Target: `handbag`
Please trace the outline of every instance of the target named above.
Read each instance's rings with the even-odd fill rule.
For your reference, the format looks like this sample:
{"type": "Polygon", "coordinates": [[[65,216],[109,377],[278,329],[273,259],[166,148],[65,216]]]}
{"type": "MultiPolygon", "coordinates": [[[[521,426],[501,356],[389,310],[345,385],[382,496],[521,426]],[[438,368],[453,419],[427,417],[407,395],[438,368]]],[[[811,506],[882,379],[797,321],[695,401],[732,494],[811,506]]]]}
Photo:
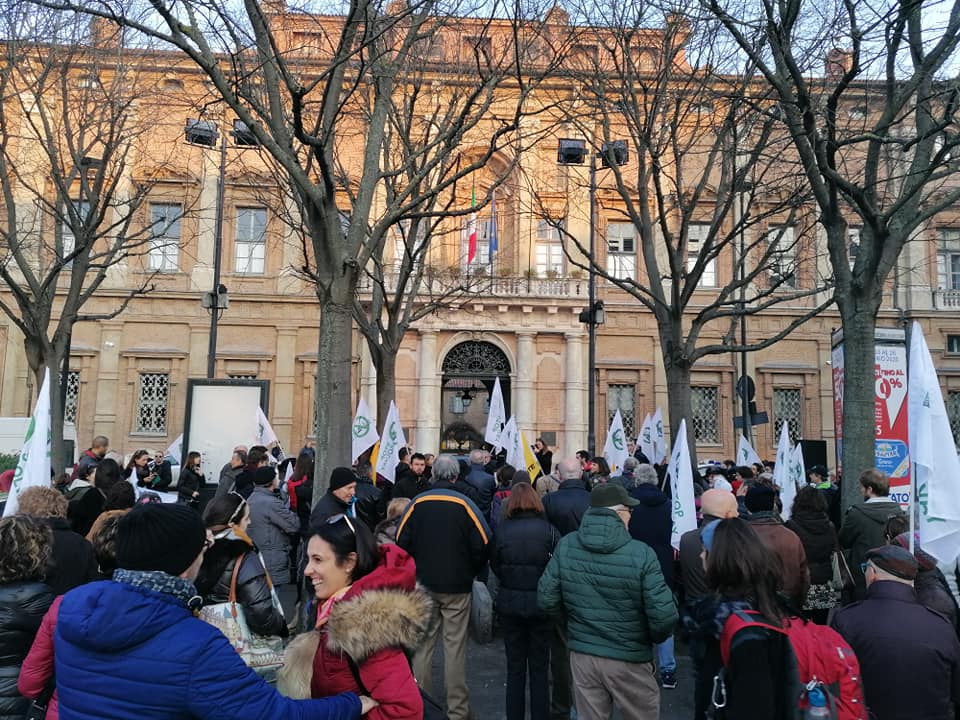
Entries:
{"type": "MultiPolygon", "coordinates": [[[[243,555],[236,560],[231,580],[228,601],[203,607],[200,611],[200,618],[220,630],[238,653],[246,664],[267,680],[273,680],[283,664],[284,645],[282,638],[260,636],[251,632],[246,620],[243,607],[236,602],[236,588],[239,571],[243,559],[243,555]]],[[[271,587],[274,606],[282,611],[275,590],[271,587]]]]}
{"type": "Polygon", "coordinates": [[[833,552],[831,559],[832,571],[831,586],[837,593],[849,592],[854,588],[854,581],[846,559],[842,552],[838,550],[833,552]]]}
{"type": "MultiPolygon", "coordinates": [[[[418,685],[419,690],[423,704],[423,709],[422,720],[449,720],[448,716],[444,708],[438,701],[428,694],[418,685]]],[[[346,659],[358,688],[362,694],[367,696],[372,697],[360,678],[359,668],[353,658],[348,655],[344,655],[346,659]]]]}
{"type": "Polygon", "coordinates": [[[55,675],[51,675],[44,687],[39,696],[32,701],[28,706],[23,720],[44,720],[46,717],[50,701],[56,689],[56,684],[55,675]]]}
{"type": "Polygon", "coordinates": [[[471,609],[469,621],[469,631],[472,638],[479,644],[486,644],[491,642],[493,638],[493,601],[487,585],[475,579],[472,586],[471,609]]]}

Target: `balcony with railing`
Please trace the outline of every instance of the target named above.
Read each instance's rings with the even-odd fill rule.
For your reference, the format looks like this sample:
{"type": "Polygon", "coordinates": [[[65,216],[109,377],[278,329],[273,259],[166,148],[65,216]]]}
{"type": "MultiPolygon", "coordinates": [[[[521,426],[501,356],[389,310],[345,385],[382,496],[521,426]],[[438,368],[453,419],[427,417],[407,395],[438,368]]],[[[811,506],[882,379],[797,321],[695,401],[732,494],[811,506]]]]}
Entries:
{"type": "MultiPolygon", "coordinates": [[[[588,293],[588,280],[583,277],[539,277],[531,275],[522,277],[508,276],[488,276],[482,273],[476,274],[424,273],[420,281],[419,294],[425,298],[447,295],[462,299],[477,298],[491,298],[562,299],[578,300],[585,299],[588,293]]],[[[359,290],[361,296],[370,295],[374,286],[374,280],[367,275],[361,279],[359,290]]],[[[397,287],[398,276],[394,272],[384,276],[384,284],[388,292],[394,292],[397,287]]]]}
{"type": "Polygon", "coordinates": [[[960,289],[945,289],[941,288],[934,291],[934,308],[940,310],[953,310],[960,309],[960,289]]]}

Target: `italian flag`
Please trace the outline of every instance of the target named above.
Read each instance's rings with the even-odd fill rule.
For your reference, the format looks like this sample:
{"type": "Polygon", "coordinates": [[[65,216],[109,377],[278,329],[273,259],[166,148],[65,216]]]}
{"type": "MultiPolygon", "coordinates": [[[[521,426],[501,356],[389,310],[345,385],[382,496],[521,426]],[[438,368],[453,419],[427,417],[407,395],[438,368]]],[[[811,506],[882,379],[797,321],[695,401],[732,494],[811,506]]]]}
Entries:
{"type": "Polygon", "coordinates": [[[473,211],[468,222],[468,265],[474,264],[477,254],[477,224],[476,205],[475,188],[472,192],[472,201],[471,206],[473,211]]]}

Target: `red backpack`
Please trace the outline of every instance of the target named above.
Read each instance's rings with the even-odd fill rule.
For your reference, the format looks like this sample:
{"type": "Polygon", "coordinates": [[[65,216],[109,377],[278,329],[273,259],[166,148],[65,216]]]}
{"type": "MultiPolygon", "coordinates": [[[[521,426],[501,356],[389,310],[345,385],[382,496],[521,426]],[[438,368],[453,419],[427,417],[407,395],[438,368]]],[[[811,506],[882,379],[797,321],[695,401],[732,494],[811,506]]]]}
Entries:
{"type": "Polygon", "coordinates": [[[796,617],[785,620],[782,628],[765,621],[759,613],[752,611],[736,611],[727,618],[720,639],[720,651],[723,664],[728,665],[732,641],[738,632],[749,627],[761,627],[785,634],[789,640],[793,655],[792,662],[788,665],[796,668],[798,690],[791,691],[797,696],[797,708],[801,711],[808,706],[807,693],[818,686],[825,696],[833,718],[837,720],[867,720],[867,715],[858,660],[846,641],[834,629],[812,623],[796,617]]]}

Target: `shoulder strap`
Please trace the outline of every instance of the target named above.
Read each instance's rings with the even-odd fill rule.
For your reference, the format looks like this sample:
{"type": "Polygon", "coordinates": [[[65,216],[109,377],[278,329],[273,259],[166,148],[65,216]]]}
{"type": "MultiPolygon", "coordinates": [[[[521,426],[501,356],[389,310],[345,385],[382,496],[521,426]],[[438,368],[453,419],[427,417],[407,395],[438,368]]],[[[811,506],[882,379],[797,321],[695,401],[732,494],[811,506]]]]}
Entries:
{"type": "Polygon", "coordinates": [[[369,692],[366,688],[360,676],[359,667],[353,658],[344,652],[344,656],[348,664],[355,681],[359,689],[363,695],[370,696],[369,692]]]}
{"type": "Polygon", "coordinates": [[[246,552],[235,560],[234,568],[232,574],[229,592],[228,601],[232,604],[236,604],[236,590],[239,572],[242,563],[246,556],[246,552]]]}
{"type": "Polygon", "coordinates": [[[758,612],[750,610],[736,610],[725,621],[720,637],[720,649],[722,662],[724,666],[728,665],[731,647],[734,638],[741,630],[751,627],[757,627],[787,635],[787,631],[783,628],[772,624],[764,620],[758,612]]]}

